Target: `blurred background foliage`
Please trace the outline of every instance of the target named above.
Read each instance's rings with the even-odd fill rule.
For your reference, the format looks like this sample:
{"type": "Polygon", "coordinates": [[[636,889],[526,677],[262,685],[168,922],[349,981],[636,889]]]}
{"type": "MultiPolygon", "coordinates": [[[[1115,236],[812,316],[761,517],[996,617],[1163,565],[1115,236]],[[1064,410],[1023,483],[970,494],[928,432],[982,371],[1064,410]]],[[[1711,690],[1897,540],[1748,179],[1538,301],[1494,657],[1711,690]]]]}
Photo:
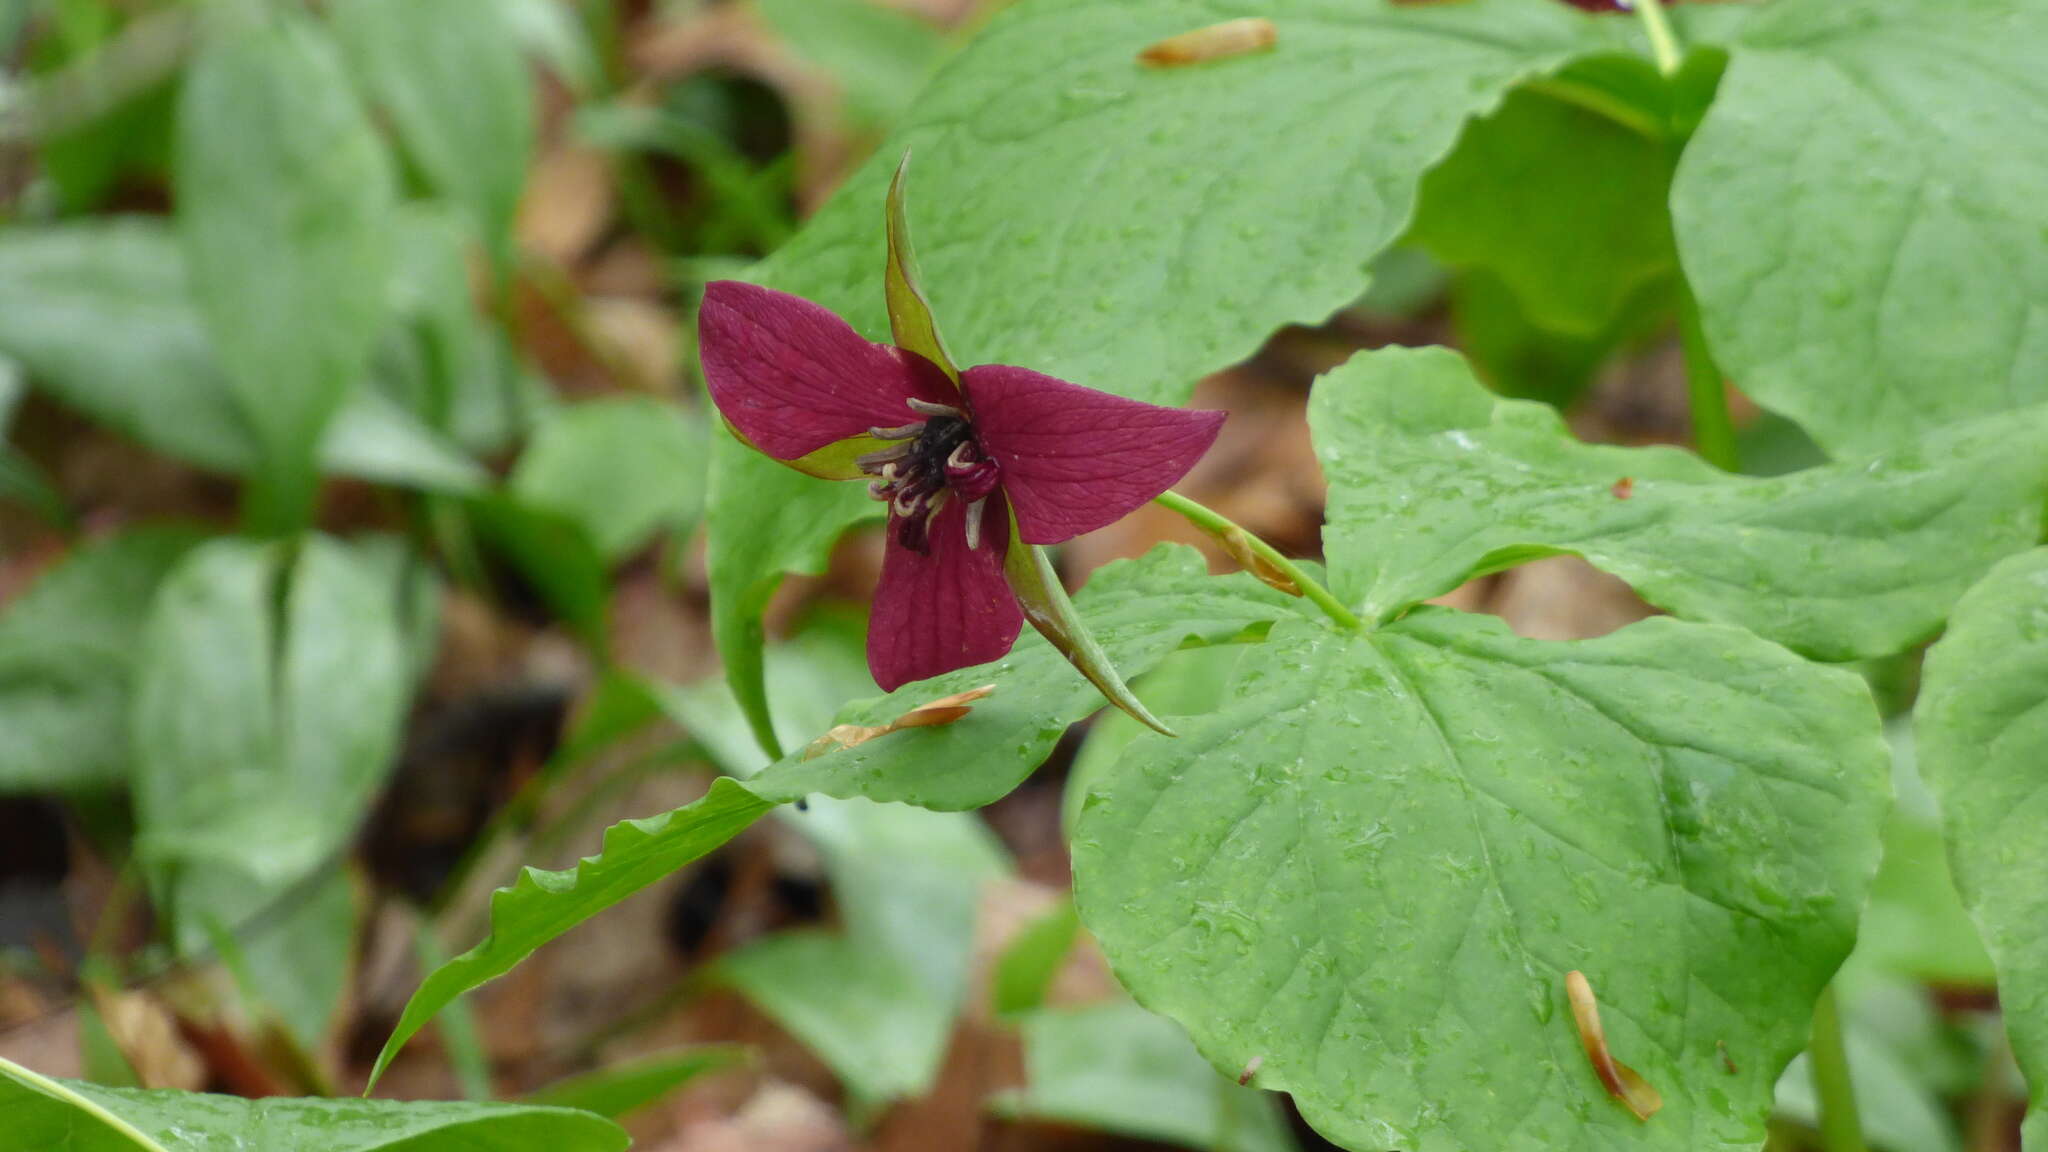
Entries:
{"type": "MultiPolygon", "coordinates": [[[[0,0],[0,960],[0,1055],[53,1076],[251,1095],[353,1093],[423,968],[479,935],[487,895],[521,864],[566,865],[615,820],[670,808],[763,763],[712,657],[699,524],[711,433],[692,346],[697,295],[786,241],[997,4],[991,0],[0,0]]],[[[379,1087],[393,1097],[541,1099],[625,1117],[644,1147],[663,1149],[1320,1147],[1281,1100],[1217,1077],[1177,1028],[1122,997],[1067,902],[1062,814],[1134,731],[1115,713],[1077,728],[1027,786],[981,814],[823,800],[768,822],[452,1008],[379,1087]]],[[[1438,342],[1460,345],[1501,392],[1556,404],[1584,437],[1643,444],[1687,437],[1675,252],[1663,203],[1676,155],[1535,83],[1477,122],[1427,181],[1408,243],[1379,261],[1358,304],[1201,383],[1197,399],[1234,419],[1187,489],[1293,553],[1314,555],[1322,492],[1301,415],[1309,379],[1361,347],[1438,342]]],[[[1931,806],[1902,735],[1886,861],[1844,989],[1849,1045],[1872,1142],[1895,1152],[2005,1148],[2023,1095],[1997,1029],[1990,967],[1953,895],[1931,806]]],[[[795,581],[772,604],[769,679],[784,743],[801,746],[848,700],[873,693],[859,650],[876,541],[856,534],[823,576],[795,581]]],[[[1596,636],[1649,611],[1617,582],[1561,559],[1478,580],[1453,598],[1538,637],[1596,636]]],[[[1236,649],[1182,652],[1140,686],[1163,712],[1193,714],[1215,701],[1236,649]]],[[[1151,509],[1064,550],[1067,578],[1192,530],[1151,509]]],[[[1818,459],[1793,426],[1737,404],[1747,470],[1782,472],[1818,459]]],[[[1781,1146],[1805,1146],[1815,1106],[1798,1064],[1780,1087],[1781,1146]]],[[[1893,712],[1911,701],[1914,659],[1867,670],[1893,712]]],[[[1708,58],[1672,116],[1698,116],[1719,75],[1708,58]]],[[[1588,62],[1575,84],[1625,84],[1588,62]]]]}

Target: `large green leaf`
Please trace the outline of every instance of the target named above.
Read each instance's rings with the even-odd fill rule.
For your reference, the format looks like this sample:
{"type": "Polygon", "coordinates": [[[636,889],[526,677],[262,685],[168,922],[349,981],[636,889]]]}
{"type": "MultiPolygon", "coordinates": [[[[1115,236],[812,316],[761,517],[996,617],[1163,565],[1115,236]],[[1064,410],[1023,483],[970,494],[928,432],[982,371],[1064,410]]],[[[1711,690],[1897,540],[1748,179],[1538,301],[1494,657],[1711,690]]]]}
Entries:
{"type": "Polygon", "coordinates": [[[147,617],[158,584],[200,537],[191,529],[158,527],[139,530],[84,546],[42,576],[0,616],[0,713],[6,716],[7,739],[0,741],[0,791],[112,789],[126,783],[130,758],[127,723],[136,662],[134,639],[147,617]]]}
{"type": "Polygon", "coordinates": [[[1380,620],[1475,576],[1553,552],[1574,552],[1630,582],[1645,598],[1682,616],[1736,624],[1813,656],[1832,661],[1888,654],[1935,633],[1953,600],[1999,558],[2031,545],[2039,536],[2048,476],[2048,411],[1958,426],[1882,456],[1762,480],[1724,474],[1682,450],[1588,445],[1575,440],[1549,406],[1490,396],[1451,351],[1428,349],[1366,353],[1317,382],[1309,414],[1331,490],[1326,536],[1339,595],[1380,620]]]}
{"type": "MultiPolygon", "coordinates": [[[[1592,18],[1549,0],[1483,0],[1455,5],[1399,6],[1379,0],[1275,0],[1257,9],[1277,26],[1275,50],[1185,68],[1147,69],[1135,58],[1149,43],[1235,15],[1202,0],[1042,0],[1009,8],[939,71],[889,142],[760,274],[765,284],[822,302],[877,340],[889,333],[882,282],[884,192],[903,153],[915,149],[922,283],[961,363],[1015,363],[1148,402],[1181,402],[1198,377],[1246,357],[1286,322],[1319,322],[1363,290],[1366,264],[1406,228],[1423,172],[1450,151],[1466,119],[1492,108],[1517,82],[1633,33],[1630,23],[1592,18]]],[[[836,535],[873,505],[857,489],[775,475],[779,467],[722,445],[712,494],[710,560],[720,648],[733,683],[761,727],[758,614],[783,571],[815,571],[836,535]]]]}
{"type": "Polygon", "coordinates": [[[1812,1002],[1848,951],[1878,849],[1888,770],[1875,709],[1858,677],[1813,665],[1737,630],[1654,618],[1598,640],[1559,645],[1516,638],[1493,619],[1424,608],[1379,631],[1341,633],[1317,622],[1282,622],[1249,657],[1224,707],[1175,741],[1142,736],[1086,803],[1074,840],[1077,903],[1121,979],[1141,1002],[1182,1022],[1219,1070],[1259,1063],[1258,1084],[1289,1092],[1318,1129],[1350,1148],[1456,1152],[1502,1149],[1738,1149],[1760,1144],[1776,1075],[1803,1045],[1812,1002]],[[1563,976],[1582,970],[1597,993],[1612,1050],[1663,1093],[1664,1109],[1643,1123],[1606,1095],[1574,1028],[1563,976]]]}
{"type": "Polygon", "coordinates": [[[204,950],[216,932],[234,932],[324,866],[349,842],[392,763],[411,685],[406,634],[400,621],[400,586],[382,578],[383,569],[338,542],[315,535],[287,556],[285,546],[221,539],[191,551],[163,582],[139,639],[140,663],[132,723],[138,851],[181,952],[204,950]]]}
{"type": "MultiPolygon", "coordinates": [[[[0,232],[0,351],[25,366],[36,385],[61,402],[160,452],[212,469],[245,474],[259,467],[258,441],[237,406],[190,294],[184,263],[176,238],[162,222],[135,216],[0,232]]],[[[323,465],[332,472],[429,488],[459,490],[479,485],[482,471],[385,398],[365,389],[351,398],[329,427],[322,451],[323,465]]]]}
{"type": "Polygon", "coordinates": [[[1124,1000],[1085,1007],[1034,1012],[1020,1022],[1026,1070],[1025,1088],[996,1097],[995,1108],[1005,1115],[1076,1125],[1213,1152],[1289,1152],[1297,1146],[1272,1096],[1232,1083],[1207,1064],[1178,1024],[1124,1000]]]}
{"type": "Polygon", "coordinates": [[[1750,395],[1799,421],[1831,453],[1862,453],[1910,442],[1931,425],[2048,400],[2048,199],[2048,150],[2023,144],[2048,134],[2048,94],[2035,79],[2048,43],[2048,8],[2028,0],[1779,0],[1742,25],[1719,94],[1679,168],[1672,201],[1679,244],[1719,363],[1750,395]]]}
{"type": "MultiPolygon", "coordinates": [[[[903,802],[946,811],[980,807],[1004,796],[1044,760],[1067,727],[1103,706],[1102,696],[1036,633],[1025,636],[1004,659],[905,686],[890,695],[850,705],[838,717],[843,724],[882,725],[931,700],[985,685],[995,686],[994,694],[975,703],[973,713],[946,726],[913,729],[807,758],[802,750],[770,767],[750,782],[761,795],[788,802],[812,794],[903,802]]],[[[1261,630],[1273,621],[1300,614],[1302,603],[1243,574],[1211,578],[1199,554],[1186,546],[1162,545],[1140,558],[1099,568],[1075,601],[1116,666],[1129,675],[1139,675],[1187,642],[1221,643],[1261,630]]]]}
{"type": "Polygon", "coordinates": [[[658,816],[623,822],[607,830],[601,852],[564,871],[524,870],[515,885],[496,891],[491,901],[491,933],[476,946],[433,971],[411,998],[378,1058],[371,1080],[380,1075],[404,1043],[455,997],[510,970],[535,949],[593,915],[656,882],[727,841],[775,806],[736,782],[721,777],[702,800],[658,816]]]}
{"type": "Polygon", "coordinates": [[[602,555],[614,561],[636,551],[662,530],[689,530],[701,512],[707,469],[705,427],[690,412],[652,398],[622,396],[561,407],[537,429],[509,480],[509,489],[527,503],[548,507],[581,522],[602,555]]]}
{"type": "Polygon", "coordinates": [[[2048,867],[2048,777],[2041,769],[2048,760],[2048,549],[2038,549],[2007,560],[1958,602],[1948,633],[1928,654],[1922,693],[1915,712],[1919,763],[1942,806],[1956,881],[1998,970],[2000,999],[2013,1050],[2029,1081],[2032,1102],[2024,1134],[2031,1149],[2048,1137],[2048,913],[2048,890],[2040,881],[2048,867]]]}
{"type": "Polygon", "coordinates": [[[214,342],[238,409],[254,434],[259,452],[255,512],[266,527],[297,525],[309,515],[322,431],[363,375],[384,318],[393,179],[381,143],[351,88],[338,52],[319,24],[289,9],[215,7],[185,81],[179,111],[177,192],[179,216],[198,306],[214,342]]]}
{"type": "Polygon", "coordinates": [[[587,1113],[534,1105],[276,1098],[257,1100],[193,1093],[123,1089],[49,1079],[0,1058],[0,1115],[6,1116],[8,1147],[46,1152],[224,1152],[241,1149],[304,1152],[436,1152],[457,1147],[469,1152],[622,1152],[629,1142],[625,1133],[609,1120],[587,1113]]]}
{"type": "Polygon", "coordinates": [[[330,7],[352,67],[372,98],[388,112],[410,157],[435,190],[464,205],[498,258],[509,260],[512,228],[533,150],[535,97],[517,26],[506,4],[496,0],[345,0],[330,7]]]}

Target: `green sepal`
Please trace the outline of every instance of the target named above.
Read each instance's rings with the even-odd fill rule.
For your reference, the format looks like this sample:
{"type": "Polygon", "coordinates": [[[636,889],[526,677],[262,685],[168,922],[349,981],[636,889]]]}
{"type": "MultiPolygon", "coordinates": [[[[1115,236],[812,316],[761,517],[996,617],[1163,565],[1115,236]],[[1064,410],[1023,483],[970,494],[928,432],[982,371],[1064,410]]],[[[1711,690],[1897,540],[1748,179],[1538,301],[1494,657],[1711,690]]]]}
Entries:
{"type": "Polygon", "coordinates": [[[1168,737],[1177,735],[1153,715],[1127,686],[1100,645],[1081,620],[1057,576],[1044,549],[1021,542],[1013,519],[1010,528],[1010,543],[1005,559],[1005,575],[1027,619],[1107,700],[1143,724],[1168,737]]]}
{"type": "Polygon", "coordinates": [[[918,270],[905,207],[905,189],[910,153],[906,150],[893,178],[886,201],[887,256],[885,278],[885,296],[895,345],[925,358],[942,369],[957,387],[960,383],[960,373],[946,347],[931,308],[918,283],[918,270]]]}

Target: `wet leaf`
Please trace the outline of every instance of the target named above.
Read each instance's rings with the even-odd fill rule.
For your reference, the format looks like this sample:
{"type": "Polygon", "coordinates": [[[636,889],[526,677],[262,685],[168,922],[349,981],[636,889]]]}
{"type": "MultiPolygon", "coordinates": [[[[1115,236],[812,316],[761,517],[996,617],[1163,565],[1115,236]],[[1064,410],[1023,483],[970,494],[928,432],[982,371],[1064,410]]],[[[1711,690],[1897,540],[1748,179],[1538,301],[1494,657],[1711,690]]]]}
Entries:
{"type": "Polygon", "coordinates": [[[2048,471],[2048,410],[1960,425],[1880,456],[1760,480],[1722,473],[1681,449],[1591,445],[1574,439],[1553,408],[1487,394],[1458,356],[1441,348],[1364,353],[1317,382],[1309,410],[1319,456],[1332,487],[1326,536],[1338,596],[1381,620],[1478,575],[1558,552],[1574,553],[1629,582],[1645,599],[1684,617],[1736,624],[1819,659],[1842,660],[1891,654],[1936,632],[1955,597],[1994,563],[2038,538],[2048,471]]]}
{"type": "Polygon", "coordinates": [[[1291,1093],[1307,1119],[1333,1141],[1354,1148],[1749,1148],[1761,1143],[1776,1075],[1804,1044],[1812,1002],[1849,950],[1877,852],[1888,770],[1876,713],[1862,681],[1732,629],[1653,618],[1598,640],[1555,644],[1516,638],[1497,620],[1424,607],[1372,633],[1340,632],[1313,621],[1282,621],[1247,657],[1221,707],[1172,741],[1141,735],[1093,790],[1073,838],[1077,905],[1125,985],[1141,1002],[1182,1022],[1216,1069],[1234,1077],[1258,1057],[1257,1085],[1291,1093]],[[1577,969],[1598,986],[1609,1042],[1665,1093],[1665,1109],[1646,1125],[1615,1105],[1579,1045],[1562,978],[1577,969]],[[1722,1044],[1741,1071],[1725,1071],[1722,1044]]]}
{"type": "Polygon", "coordinates": [[[601,1116],[529,1105],[345,1099],[243,1099],[220,1095],[111,1088],[47,1078],[0,1058],[0,1108],[15,1146],[47,1152],[218,1152],[223,1149],[291,1149],[295,1152],[423,1152],[458,1147],[476,1152],[623,1152],[629,1143],[625,1132],[601,1116]]]}
{"type": "Polygon", "coordinates": [[[2048,96],[2032,78],[2048,43],[2048,9],[2030,0],[1971,0],[1934,6],[1885,0],[1786,0],[1755,11],[1730,43],[1731,62],[1710,110],[1680,163],[1671,199],[1679,244],[1718,363],[1751,397],[1795,419],[1833,454],[1861,455],[1908,443],[1942,423],[2048,401],[2048,246],[2040,241],[2048,225],[2048,150],[2014,143],[2041,138],[2048,96]]]}
{"type": "Polygon", "coordinates": [[[2048,1137],[2048,963],[2048,891],[2038,882],[2048,864],[2048,840],[2041,817],[2048,795],[2041,767],[2048,759],[2048,549],[2036,549],[2005,561],[1959,601],[1947,635],[1929,651],[1915,721],[1920,767],[1941,803],[1956,882],[1998,971],[1999,992],[2011,1045],[2030,1087],[2030,1108],[2023,1135],[2029,1146],[2048,1137]]]}

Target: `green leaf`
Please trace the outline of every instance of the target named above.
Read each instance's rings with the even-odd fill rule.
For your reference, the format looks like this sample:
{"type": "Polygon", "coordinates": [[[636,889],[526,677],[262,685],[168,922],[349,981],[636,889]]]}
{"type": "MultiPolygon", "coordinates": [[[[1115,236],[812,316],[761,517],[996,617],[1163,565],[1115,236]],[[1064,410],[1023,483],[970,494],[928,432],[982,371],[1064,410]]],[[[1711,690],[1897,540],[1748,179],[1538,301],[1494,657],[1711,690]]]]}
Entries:
{"type": "Polygon", "coordinates": [[[502,265],[511,258],[512,228],[534,149],[534,93],[518,29],[506,5],[498,0],[346,0],[331,6],[332,16],[353,70],[374,101],[388,111],[408,155],[435,191],[456,201],[472,213],[480,233],[502,265]]]}
{"type": "Polygon", "coordinates": [[[821,69],[837,84],[850,111],[862,122],[885,125],[902,115],[926,77],[944,54],[945,42],[942,32],[927,20],[875,0],[758,0],[758,8],[772,29],[785,39],[798,56],[821,69]]]}
{"type": "MultiPolygon", "coordinates": [[[[133,216],[0,233],[0,352],[19,360],[52,397],[155,450],[218,471],[246,473],[258,468],[258,443],[239,411],[191,297],[177,239],[162,222],[133,216]]],[[[482,471],[380,395],[364,389],[350,399],[328,428],[321,459],[330,472],[458,492],[481,483],[482,471]]]]}
{"type": "Polygon", "coordinates": [[[496,891],[491,901],[491,933],[476,946],[433,971],[411,998],[378,1058],[370,1079],[375,1082],[404,1043],[455,997],[505,973],[541,945],[716,848],[775,806],[734,781],[720,778],[700,801],[658,816],[622,822],[607,830],[601,851],[570,869],[552,872],[527,867],[513,886],[496,891]]]}
{"type": "MultiPolygon", "coordinates": [[[[783,808],[780,817],[819,847],[845,934],[800,933],[761,941],[723,959],[720,971],[823,1059],[864,1103],[926,1093],[937,1074],[965,995],[980,896],[985,883],[1011,871],[1007,856],[977,816],[822,796],[800,811],[783,808]]],[[[868,678],[856,634],[815,627],[795,641],[768,651],[780,735],[796,744],[829,723],[833,711],[868,678]]],[[[758,772],[758,758],[737,705],[723,683],[714,680],[662,693],[663,706],[727,771],[744,778],[758,772]]]]}
{"type": "Polygon", "coordinates": [[[911,156],[906,150],[892,178],[885,202],[885,243],[884,294],[893,343],[939,366],[958,388],[960,372],[947,347],[922,286],[921,273],[908,220],[907,179],[911,156]]]}
{"type": "Polygon", "coordinates": [[[763,614],[784,573],[822,573],[832,545],[846,525],[880,516],[883,507],[858,484],[819,482],[743,445],[721,424],[713,437],[709,487],[705,518],[708,542],[706,559],[714,640],[725,667],[725,675],[762,748],[773,759],[784,753],[773,730],[765,681],[763,614]]]}
{"type": "Polygon", "coordinates": [[[1737,1148],[1760,1144],[1776,1075],[1804,1044],[1812,1002],[1849,950],[1877,852],[1888,770],[1876,714],[1862,682],[1732,629],[1653,618],[1598,640],[1565,644],[1520,640],[1495,619],[1421,608],[1378,632],[1339,633],[1312,621],[1285,621],[1250,655],[1225,706],[1175,741],[1143,736],[1090,798],[1073,841],[1077,904],[1126,987],[1145,1005],[1181,1021],[1216,1068],[1233,1073],[1259,1060],[1258,1084],[1288,1092],[1316,1128],[1349,1148],[1737,1148]],[[1612,1050],[1662,1093],[1666,1106],[1645,1124],[1608,1096],[1580,1045],[1563,987],[1570,970],[1584,971],[1598,997],[1612,1050]]]}
{"type": "Polygon", "coordinates": [[[745,1064],[750,1056],[747,1049],[732,1045],[704,1045],[666,1051],[608,1064],[593,1071],[554,1082],[526,1096],[523,1103],[587,1112],[617,1120],[652,1104],[700,1076],[745,1064]]]}
{"type": "Polygon", "coordinates": [[[1230,1082],[1209,1066],[1176,1023],[1123,1001],[1072,1009],[1040,1011],[1022,1020],[1027,1087],[995,1098],[996,1110],[1008,1116],[1084,1126],[1144,1140],[1162,1141],[1209,1152],[1290,1152],[1297,1146],[1271,1096],[1230,1082]]]}
{"type": "Polygon", "coordinates": [[[1959,426],[1883,456],[1761,480],[1729,475],[1678,449],[1588,445],[1575,440],[1549,406],[1491,397],[1451,351],[1426,349],[1368,352],[1318,381],[1309,410],[1318,453],[1332,488],[1326,537],[1339,595],[1382,621],[1473,576],[1557,552],[1573,552],[1626,580],[1652,602],[1683,616],[1739,625],[1820,659],[1841,660],[1890,654],[1935,632],[1955,597],[2000,558],[2037,540],[2048,479],[2048,412],[1959,426]]]}
{"type": "Polygon", "coordinates": [[[1080,923],[1071,899],[1062,897],[1054,908],[1026,924],[998,957],[990,979],[992,1008],[1000,1015],[1009,1016],[1041,1009],[1054,982],[1080,935],[1080,923]]]}
{"type": "Polygon", "coordinates": [[[497,344],[497,336],[480,314],[471,276],[477,226],[456,209],[437,202],[415,202],[402,206],[397,223],[400,235],[390,287],[390,304],[396,324],[386,334],[375,383],[424,421],[470,451],[493,454],[507,447],[523,429],[528,406],[497,344]]]}
{"type": "MultiPolygon", "coordinates": [[[[1983,1056],[1955,1043],[1925,987],[1915,982],[1872,976],[1860,969],[1866,949],[1865,935],[1859,935],[1857,950],[1836,981],[1849,1069],[1862,1125],[1872,1147],[1890,1152],[1961,1152],[1962,1140],[1944,1095],[1961,1088],[1944,1072],[1947,1065],[1958,1064],[1969,1088],[1977,1087],[1986,1064],[1983,1056]]],[[[1787,1067],[1775,1092],[1778,1118],[1817,1131],[1819,1115],[1809,1054],[1803,1054],[1787,1067]]]]}
{"type": "Polygon", "coordinates": [[[510,491],[529,504],[551,508],[581,523],[605,558],[615,562],[640,549],[660,531],[688,532],[701,512],[706,481],[706,430],[692,413],[652,398],[621,396],[562,406],[538,428],[509,480],[510,491]]]}
{"type": "Polygon", "coordinates": [[[192,1093],[121,1089],[50,1079],[0,1058],[0,1109],[8,1118],[10,1138],[37,1152],[219,1152],[224,1149],[291,1149],[295,1152],[430,1152],[457,1147],[475,1152],[622,1152],[629,1142],[623,1130],[601,1116],[533,1105],[275,1098],[258,1100],[192,1093]]]}
{"type": "MultiPolygon", "coordinates": [[[[762,796],[788,802],[813,794],[901,802],[944,811],[981,807],[1005,795],[1044,760],[1067,727],[1101,707],[1103,697],[1042,637],[1027,634],[1006,658],[905,686],[890,695],[850,705],[839,716],[840,723],[882,724],[930,700],[993,683],[995,694],[976,702],[972,714],[945,726],[908,730],[806,759],[801,751],[769,767],[750,782],[762,796]]],[[[1076,599],[1114,664],[1137,676],[1187,642],[1220,643],[1263,630],[1272,621],[1301,615],[1301,602],[1242,574],[1211,578],[1199,554],[1186,546],[1161,545],[1137,560],[1115,562],[1099,569],[1076,599]]]]}
{"type": "Polygon", "coordinates": [[[1859,930],[1856,960],[1883,972],[1952,988],[1990,988],[1996,983],[1995,970],[1959,897],[1949,864],[1936,801],[1918,772],[1910,731],[1902,721],[1889,730],[1894,752],[1893,788],[1896,800],[1883,828],[1883,856],[1859,930]]]}
{"type": "Polygon", "coordinates": [[[359,382],[384,319],[393,179],[381,143],[350,88],[338,52],[317,23],[289,10],[214,10],[186,77],[179,112],[177,189],[179,217],[197,303],[212,336],[238,409],[254,434],[261,462],[255,499],[256,517],[268,527],[297,525],[310,514],[318,451],[325,426],[359,382]]]}
{"type": "Polygon", "coordinates": [[[1449,265],[1489,269],[1513,294],[1533,324],[1554,332],[1590,337],[1607,327],[1639,289],[1676,271],[1677,261],[1665,200],[1678,149],[1665,139],[1635,131],[1607,117],[1538,92],[1516,91],[1493,113],[1468,125],[1454,153],[1425,178],[1411,237],[1449,265]]]}
{"type": "Polygon", "coordinates": [[[83,546],[38,579],[0,615],[0,713],[7,717],[8,738],[0,743],[0,792],[98,790],[125,784],[131,760],[127,734],[131,689],[136,673],[135,637],[142,628],[159,583],[201,536],[189,528],[152,527],[83,546]]]}
{"type": "Polygon", "coordinates": [[[296,889],[288,899],[233,948],[240,956],[238,977],[244,994],[254,1000],[304,1053],[318,1052],[336,1018],[342,991],[348,984],[356,955],[357,914],[354,881],[346,867],[336,867],[296,889]]]}
{"type": "Polygon", "coordinates": [[[2048,185],[2048,151],[2014,144],[2040,136],[2048,95],[2032,78],[2048,43],[2048,10],[2029,0],[1966,0],[1934,6],[1899,0],[1785,0],[1754,12],[1731,45],[1732,59],[1717,98],[1680,164],[1672,199],[1679,245],[1719,364],[1748,394],[1797,420],[1832,454],[1862,454],[1909,442],[1934,425],[2048,400],[2048,244],[2048,204],[2035,191],[2048,185]]]}
{"type": "Polygon", "coordinates": [[[544,601],[587,644],[600,653],[608,651],[610,587],[606,562],[584,525],[574,517],[527,503],[506,494],[491,492],[469,500],[467,507],[480,537],[505,556],[544,601]]]}
{"type": "Polygon", "coordinates": [[[341,543],[315,535],[288,557],[282,546],[221,539],[194,550],[164,579],[139,639],[140,663],[132,723],[138,854],[181,953],[207,948],[214,932],[234,932],[322,868],[350,841],[392,764],[411,686],[406,635],[399,620],[399,588],[379,578],[379,569],[341,543]]]}
{"type": "MultiPolygon", "coordinates": [[[[1218,9],[1199,0],[1046,0],[1008,8],[939,71],[888,143],[760,272],[764,284],[821,302],[873,339],[889,331],[884,286],[885,236],[876,219],[900,156],[916,151],[922,282],[962,364],[1013,363],[1147,402],[1180,403],[1197,378],[1243,359],[1286,322],[1318,323],[1361,293],[1365,265],[1406,229],[1422,174],[1451,150],[1466,119],[1489,109],[1518,83],[1585,51],[1622,44],[1628,23],[1589,17],[1549,0],[1487,0],[1451,5],[1279,0],[1260,6],[1279,32],[1275,51],[1193,68],[1146,69],[1135,56],[1155,41],[1218,21],[1218,9]]],[[[718,646],[736,689],[761,728],[758,615],[784,572],[817,571],[833,539],[876,507],[857,487],[814,484],[726,446],[715,463],[708,542],[718,646]]]]}
{"type": "Polygon", "coordinates": [[[2048,841],[2042,833],[2048,789],[2040,767],[2048,756],[2048,549],[2037,549],[2006,560],[1958,602],[1946,636],[1929,651],[1915,721],[1920,766],[1942,807],[1956,882],[1996,966],[2007,1033],[2032,1091],[2024,1141],[2030,1146],[2048,1137],[2048,979],[2048,893],[2038,881],[2048,863],[2048,841]]]}
{"type": "Polygon", "coordinates": [[[841,936],[818,930],[802,930],[766,937],[720,959],[718,975],[800,1039],[834,1070],[858,1104],[870,1108],[888,1100],[919,1095],[931,1089],[960,1005],[921,988],[916,973],[888,956],[841,936]]]}

